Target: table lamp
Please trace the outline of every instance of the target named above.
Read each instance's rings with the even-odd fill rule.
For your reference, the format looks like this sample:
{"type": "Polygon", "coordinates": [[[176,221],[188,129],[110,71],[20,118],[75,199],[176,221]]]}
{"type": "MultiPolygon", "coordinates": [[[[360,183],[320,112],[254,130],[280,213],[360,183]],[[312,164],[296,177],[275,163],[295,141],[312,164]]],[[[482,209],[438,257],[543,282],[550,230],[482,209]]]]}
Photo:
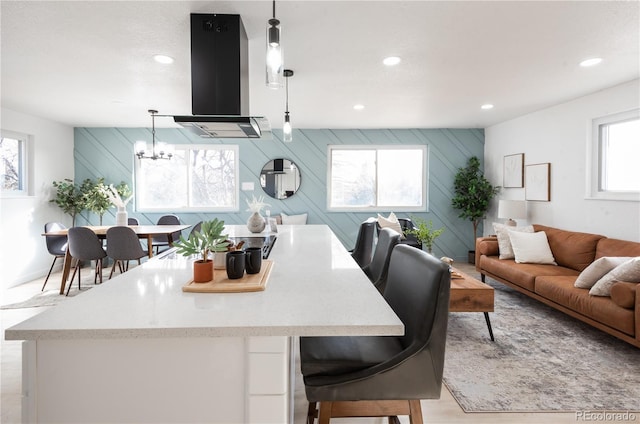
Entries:
{"type": "Polygon", "coordinates": [[[514,226],[518,225],[514,219],[523,219],[527,217],[526,210],[526,201],[510,200],[499,200],[498,211],[498,218],[503,218],[507,219],[505,225],[510,226],[514,226]]]}

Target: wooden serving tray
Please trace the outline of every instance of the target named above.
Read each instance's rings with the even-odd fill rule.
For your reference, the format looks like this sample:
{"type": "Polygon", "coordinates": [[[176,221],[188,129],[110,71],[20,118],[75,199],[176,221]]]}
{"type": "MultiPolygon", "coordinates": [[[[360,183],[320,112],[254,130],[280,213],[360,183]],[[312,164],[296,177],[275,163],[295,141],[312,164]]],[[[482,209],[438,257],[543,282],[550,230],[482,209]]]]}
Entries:
{"type": "Polygon", "coordinates": [[[182,292],[213,293],[228,293],[265,291],[273,264],[272,260],[263,260],[260,272],[256,274],[244,274],[244,277],[239,279],[228,279],[226,271],[222,270],[214,270],[214,280],[204,283],[194,283],[193,280],[190,281],[182,287],[182,292]]]}

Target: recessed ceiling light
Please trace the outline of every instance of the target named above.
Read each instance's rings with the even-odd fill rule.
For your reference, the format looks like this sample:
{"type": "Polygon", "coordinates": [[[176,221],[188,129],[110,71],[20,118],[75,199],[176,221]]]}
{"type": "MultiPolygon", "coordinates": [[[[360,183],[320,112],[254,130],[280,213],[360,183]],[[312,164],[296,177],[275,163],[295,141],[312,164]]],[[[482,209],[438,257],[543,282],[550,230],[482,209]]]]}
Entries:
{"type": "Polygon", "coordinates": [[[353,106],[353,109],[356,110],[362,110],[366,107],[362,104],[357,104],[353,106]]]}
{"type": "Polygon", "coordinates": [[[589,67],[597,65],[602,62],[602,58],[594,57],[596,58],[592,58],[584,60],[578,64],[582,67],[589,67]]]}
{"type": "Polygon", "coordinates": [[[402,60],[398,57],[394,56],[391,56],[384,59],[383,58],[383,63],[387,66],[394,66],[400,63],[401,61],[402,60]]]}
{"type": "Polygon", "coordinates": [[[493,104],[483,104],[482,106],[481,104],[481,109],[485,110],[489,110],[495,107],[494,106],[493,104]]]}
{"type": "Polygon", "coordinates": [[[164,64],[170,64],[174,62],[174,59],[171,57],[164,55],[156,55],[153,57],[156,62],[164,64]]]}

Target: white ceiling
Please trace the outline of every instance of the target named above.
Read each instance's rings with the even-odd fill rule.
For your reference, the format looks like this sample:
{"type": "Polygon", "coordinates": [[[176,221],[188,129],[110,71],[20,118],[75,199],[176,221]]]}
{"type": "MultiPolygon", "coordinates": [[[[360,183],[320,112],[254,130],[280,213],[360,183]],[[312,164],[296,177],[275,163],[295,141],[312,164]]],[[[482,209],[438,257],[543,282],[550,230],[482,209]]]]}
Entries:
{"type": "MultiPolygon", "coordinates": [[[[285,65],[296,73],[289,81],[289,100],[293,126],[300,128],[399,128],[484,127],[640,77],[640,2],[594,1],[497,1],[277,1],[276,15],[282,22],[285,65]],[[605,60],[595,68],[579,68],[578,62],[597,55],[605,60]],[[381,60],[390,54],[402,57],[402,64],[388,69],[381,60]],[[479,110],[483,103],[494,103],[494,110],[479,110]],[[353,104],[364,103],[365,110],[354,111],[353,104]]],[[[147,109],[156,108],[163,114],[191,114],[189,13],[240,13],[249,39],[250,114],[267,116],[274,128],[281,128],[285,90],[271,90],[264,85],[265,28],[271,13],[272,1],[41,1],[1,1],[1,106],[75,126],[151,126],[147,109]],[[157,64],[152,58],[157,53],[176,58],[171,66],[157,64]]],[[[170,119],[158,119],[157,126],[174,126],[170,119]]]]}

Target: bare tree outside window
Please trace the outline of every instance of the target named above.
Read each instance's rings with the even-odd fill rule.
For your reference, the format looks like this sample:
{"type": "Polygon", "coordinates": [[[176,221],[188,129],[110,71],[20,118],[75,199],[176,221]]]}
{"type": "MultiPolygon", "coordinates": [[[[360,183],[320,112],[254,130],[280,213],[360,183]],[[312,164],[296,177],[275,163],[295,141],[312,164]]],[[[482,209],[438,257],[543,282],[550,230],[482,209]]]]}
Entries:
{"type": "Polygon", "coordinates": [[[169,160],[136,160],[136,192],[135,197],[138,210],[176,211],[195,210],[220,211],[238,210],[238,147],[227,145],[209,145],[203,146],[191,145],[175,146],[174,156],[169,160]]]}
{"type": "Polygon", "coordinates": [[[2,192],[17,192],[24,191],[25,187],[24,174],[24,155],[25,145],[24,140],[17,138],[3,136],[0,140],[0,154],[2,162],[1,168],[2,192]]]}

